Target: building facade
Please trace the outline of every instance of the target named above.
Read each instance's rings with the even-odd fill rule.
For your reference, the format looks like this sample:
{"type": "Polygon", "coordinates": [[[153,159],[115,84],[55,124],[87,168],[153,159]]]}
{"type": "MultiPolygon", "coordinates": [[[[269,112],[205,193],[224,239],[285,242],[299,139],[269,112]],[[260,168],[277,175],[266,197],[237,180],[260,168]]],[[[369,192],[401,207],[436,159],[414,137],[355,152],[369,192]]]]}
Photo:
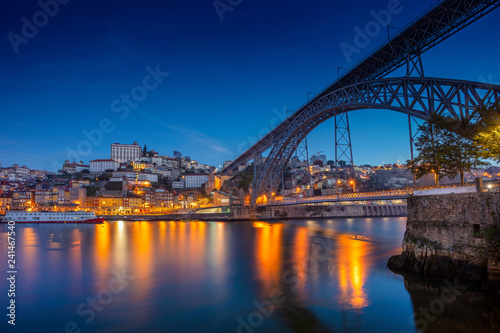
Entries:
{"type": "Polygon", "coordinates": [[[144,199],[144,204],[148,207],[171,207],[173,204],[173,194],[169,192],[163,188],[156,189],[150,189],[145,192],[143,197],[144,199]]]}
{"type": "Polygon", "coordinates": [[[135,140],[133,144],[127,144],[113,143],[111,146],[111,159],[112,159],[121,163],[126,163],[140,159],[142,155],[142,149],[135,140]]]}
{"type": "Polygon", "coordinates": [[[98,159],[89,162],[90,170],[91,173],[101,173],[109,169],[115,171],[119,168],[119,163],[116,161],[112,159],[98,159]]]}
{"type": "Polygon", "coordinates": [[[206,184],[205,185],[205,189],[206,193],[212,192],[214,190],[219,190],[221,187],[221,178],[217,175],[213,173],[208,175],[206,184]]]}
{"type": "Polygon", "coordinates": [[[143,199],[139,197],[128,197],[124,198],[116,197],[86,197],[86,206],[96,208],[114,208],[125,207],[138,208],[142,206],[143,199]]]}
{"type": "Polygon", "coordinates": [[[24,189],[18,189],[13,192],[12,201],[12,210],[26,210],[34,206],[34,195],[32,191],[24,189]]]}
{"type": "Polygon", "coordinates": [[[208,175],[206,174],[194,174],[190,175],[186,175],[184,179],[185,181],[185,188],[188,189],[192,189],[201,188],[203,184],[205,184],[206,183],[208,179],[208,175]]]}
{"type": "Polygon", "coordinates": [[[3,194],[1,195],[0,196],[0,214],[5,214],[7,211],[11,209],[12,205],[12,197],[8,195],[3,194]]]}
{"type": "Polygon", "coordinates": [[[53,189],[49,190],[36,190],[34,193],[34,197],[35,205],[40,207],[47,206],[53,206],[57,205],[58,195],[58,194],[57,190],[51,190],[53,189]]]}
{"type": "Polygon", "coordinates": [[[87,170],[89,170],[89,165],[86,165],[81,161],[77,163],[76,162],[70,163],[70,161],[66,159],[62,170],[67,173],[73,174],[74,173],[80,172],[86,169],[87,170]]]}
{"type": "Polygon", "coordinates": [[[72,203],[84,206],[86,202],[86,189],[73,187],[69,189],[71,203],[72,203]]]}

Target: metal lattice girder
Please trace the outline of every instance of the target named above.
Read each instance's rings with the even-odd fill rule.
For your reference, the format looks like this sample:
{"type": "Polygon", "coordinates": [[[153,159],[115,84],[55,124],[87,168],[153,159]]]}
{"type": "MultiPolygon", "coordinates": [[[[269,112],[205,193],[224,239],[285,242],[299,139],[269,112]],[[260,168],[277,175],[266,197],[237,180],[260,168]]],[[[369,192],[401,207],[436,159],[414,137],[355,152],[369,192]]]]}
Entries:
{"type": "Polygon", "coordinates": [[[264,152],[272,146],[272,136],[274,132],[283,132],[294,117],[332,92],[337,91],[343,87],[370,80],[381,78],[407,63],[408,54],[413,55],[420,55],[493,10],[500,6],[500,0],[445,0],[439,2],[410,23],[397,34],[391,37],[388,41],[359,62],[322,91],[315,96],[279,125],[274,130],[257,142],[221,172],[226,172],[234,170],[240,165],[253,159],[256,154],[264,152]]]}
{"type": "Polygon", "coordinates": [[[348,113],[342,113],[335,116],[335,164],[338,168],[340,160],[344,160],[352,165],[354,165],[353,161],[352,148],[351,144],[349,122],[348,117],[348,113]]]}
{"type": "Polygon", "coordinates": [[[307,137],[305,137],[298,145],[295,151],[295,156],[299,162],[300,161],[302,160],[306,161],[306,169],[307,169],[304,174],[304,171],[300,182],[298,179],[298,170],[295,171],[295,176],[294,174],[295,182],[294,187],[300,187],[303,185],[309,185],[308,183],[304,183],[305,178],[306,179],[310,179],[311,173],[310,169],[309,156],[307,141],[307,137]],[[304,177],[304,175],[308,175],[308,177],[304,177]]]}
{"type": "MultiPolygon", "coordinates": [[[[324,121],[334,116],[350,111],[362,109],[385,109],[404,113],[416,118],[426,120],[433,114],[445,115],[457,119],[471,119],[476,109],[493,103],[500,103],[500,85],[487,84],[468,81],[432,78],[410,77],[383,79],[356,84],[342,88],[327,95],[311,104],[306,108],[286,120],[286,126],[274,131],[273,145],[269,154],[261,169],[256,175],[253,182],[252,203],[256,202],[257,197],[267,192],[262,185],[284,169],[296,148],[309,132],[324,121]]],[[[274,183],[270,181],[271,191],[275,190],[274,183]]]]}

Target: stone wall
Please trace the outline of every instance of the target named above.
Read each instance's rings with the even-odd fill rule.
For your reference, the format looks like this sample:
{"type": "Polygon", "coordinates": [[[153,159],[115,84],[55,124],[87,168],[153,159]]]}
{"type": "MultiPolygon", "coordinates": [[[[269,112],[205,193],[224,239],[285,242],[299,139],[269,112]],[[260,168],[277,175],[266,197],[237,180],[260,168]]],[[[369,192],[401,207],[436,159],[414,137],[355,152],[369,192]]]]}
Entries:
{"type": "Polygon", "coordinates": [[[500,193],[467,193],[461,194],[414,196],[407,198],[408,214],[407,227],[403,241],[403,253],[390,259],[388,264],[392,269],[406,270],[418,273],[451,277],[458,277],[471,280],[485,280],[489,271],[493,277],[499,272],[496,258],[498,252],[492,241],[492,237],[500,228],[500,193]]]}
{"type": "Polygon", "coordinates": [[[269,220],[301,218],[345,217],[373,217],[396,216],[406,216],[407,212],[406,205],[320,205],[288,205],[286,206],[260,207],[254,210],[250,207],[244,206],[235,206],[230,208],[230,213],[187,213],[163,215],[142,215],[144,216],[132,215],[127,216],[119,215],[109,215],[103,216],[108,220],[189,220],[212,221],[237,221],[260,220],[269,220]]]}
{"type": "MultiPolygon", "coordinates": [[[[379,205],[375,206],[355,205],[290,205],[288,206],[283,206],[267,207],[265,217],[271,217],[269,214],[272,210],[272,217],[281,219],[292,218],[313,218],[336,217],[364,217],[387,216],[406,216],[406,205],[379,205]]],[[[259,213],[259,209],[257,209],[257,214],[259,213]]]]}

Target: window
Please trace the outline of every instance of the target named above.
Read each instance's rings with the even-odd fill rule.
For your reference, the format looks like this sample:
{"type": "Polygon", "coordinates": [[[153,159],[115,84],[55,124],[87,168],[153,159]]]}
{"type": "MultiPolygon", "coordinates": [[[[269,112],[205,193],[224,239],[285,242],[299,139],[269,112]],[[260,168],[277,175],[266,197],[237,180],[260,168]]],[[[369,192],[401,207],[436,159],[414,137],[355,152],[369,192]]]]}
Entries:
{"type": "Polygon", "coordinates": [[[473,224],[473,236],[477,238],[481,238],[480,224],[473,224]]]}

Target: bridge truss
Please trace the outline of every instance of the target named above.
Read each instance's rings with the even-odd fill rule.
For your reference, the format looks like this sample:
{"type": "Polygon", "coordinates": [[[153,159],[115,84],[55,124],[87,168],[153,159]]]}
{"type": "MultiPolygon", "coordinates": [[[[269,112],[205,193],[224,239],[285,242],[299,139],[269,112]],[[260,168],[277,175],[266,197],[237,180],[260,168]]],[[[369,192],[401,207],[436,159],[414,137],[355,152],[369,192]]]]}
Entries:
{"type": "MultiPolygon", "coordinates": [[[[336,138],[335,147],[338,163],[338,154],[352,158],[349,125],[346,112],[361,109],[388,109],[408,114],[410,125],[414,118],[426,120],[432,113],[445,114],[458,119],[470,118],[476,107],[486,105],[490,102],[498,102],[498,86],[455,80],[424,78],[420,55],[485,15],[500,6],[500,0],[443,0],[429,9],[394,36],[390,36],[387,42],[375,50],[315,96],[240,156],[221,172],[226,173],[234,170],[240,165],[270,149],[270,152],[264,163],[255,163],[252,203],[255,204],[257,197],[264,193],[271,194],[278,188],[283,169],[297,146],[313,128],[323,121],[336,116],[336,138]],[[403,78],[381,79],[406,63],[408,76],[403,78]],[[415,72],[422,77],[416,79],[409,76],[415,72]]],[[[414,136],[410,130],[410,145],[414,136]]]]}
{"type": "Polygon", "coordinates": [[[427,120],[432,114],[444,115],[457,119],[469,119],[474,116],[475,110],[480,107],[500,102],[500,85],[487,84],[468,81],[431,78],[403,77],[401,78],[388,78],[354,84],[329,93],[286,120],[287,125],[273,131],[274,138],[272,147],[267,157],[263,163],[257,166],[253,185],[252,202],[255,202],[260,195],[268,195],[278,190],[279,180],[274,176],[281,174],[299,143],[303,140],[308,133],[327,119],[352,111],[362,109],[381,109],[397,111],[419,119],[427,120]]]}

